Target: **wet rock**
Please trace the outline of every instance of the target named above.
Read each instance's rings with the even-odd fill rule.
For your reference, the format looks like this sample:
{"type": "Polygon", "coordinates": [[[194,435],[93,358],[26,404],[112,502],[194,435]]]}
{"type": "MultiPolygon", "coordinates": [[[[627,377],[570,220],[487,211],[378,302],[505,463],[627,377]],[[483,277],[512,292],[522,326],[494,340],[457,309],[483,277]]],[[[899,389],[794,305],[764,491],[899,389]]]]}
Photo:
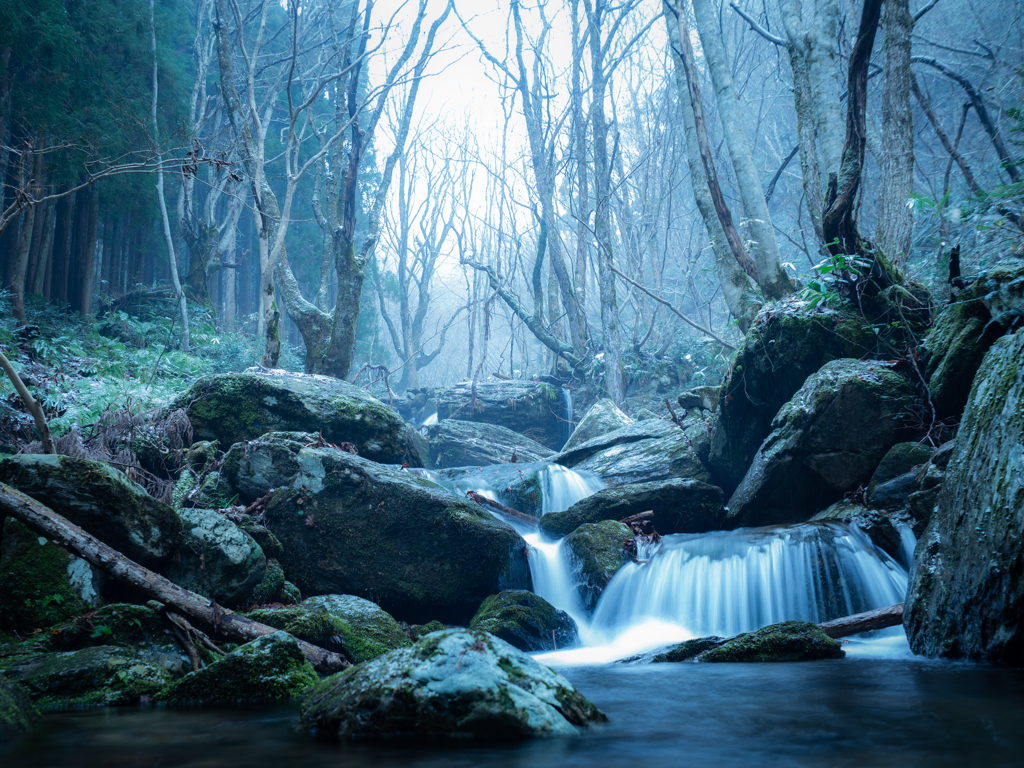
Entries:
{"type": "Polygon", "coordinates": [[[725,643],[726,639],[716,636],[709,636],[685,641],[673,646],[666,651],[655,655],[651,658],[651,663],[675,663],[693,660],[701,654],[719,647],[725,643]]]}
{"type": "Polygon", "coordinates": [[[730,496],[743,479],[761,445],[773,429],[772,422],[779,410],[803,385],[806,379],[829,361],[845,358],[860,358],[873,349],[875,341],[862,318],[853,313],[842,312],[819,305],[811,310],[807,302],[789,301],[767,306],[760,312],[733,360],[722,387],[718,417],[712,436],[708,465],[713,481],[730,496]]]}
{"type": "Polygon", "coordinates": [[[453,419],[501,425],[517,433],[524,435],[549,448],[557,450],[565,440],[567,431],[564,392],[546,382],[510,381],[476,382],[475,400],[471,382],[461,383],[438,394],[436,400],[438,420],[453,419]]]}
{"type": "Polygon", "coordinates": [[[1019,544],[1024,533],[1024,329],[998,340],[987,353],[976,378],[932,518],[917,546],[903,622],[913,651],[922,655],[980,659],[1016,666],[1024,665],[1024,551],[1019,544]]]}
{"type": "Polygon", "coordinates": [[[989,312],[994,322],[1007,327],[1016,327],[1024,317],[1024,257],[1012,256],[1002,260],[977,281],[974,291],[989,312]]]}
{"type": "Polygon", "coordinates": [[[895,559],[899,559],[901,548],[901,537],[889,518],[877,510],[844,501],[840,501],[814,516],[811,521],[838,522],[854,525],[871,539],[874,544],[895,559]]]}
{"type": "Polygon", "coordinates": [[[169,559],[177,545],[181,524],[173,509],[168,505],[153,498],[140,486],[127,478],[124,474],[101,462],[56,455],[21,454],[0,460],[0,481],[20,490],[136,562],[149,568],[157,568],[169,559]]]}
{"type": "Polygon", "coordinates": [[[779,412],[772,424],[773,430],[764,443],[739,487],[729,501],[728,527],[757,526],[802,522],[868,480],[885,453],[900,439],[902,415],[912,403],[913,387],[884,363],[840,360],[829,363],[809,378],[792,399],[779,412]]]}
{"type": "MultiPolygon", "coordinates": [[[[624,427],[591,440],[576,447],[552,457],[552,461],[579,471],[593,472],[610,485],[666,480],[672,478],[690,478],[703,481],[708,481],[708,474],[700,460],[693,437],[687,431],[666,420],[649,420],[624,427]]],[[[707,429],[695,423],[690,426],[696,436],[707,429]]]]}
{"type": "Polygon", "coordinates": [[[893,479],[875,486],[867,495],[867,501],[871,506],[883,509],[900,509],[905,507],[909,502],[910,495],[918,490],[918,472],[910,471],[893,479]]]}
{"type": "Polygon", "coordinates": [[[236,524],[215,510],[183,509],[179,512],[185,528],[178,561],[163,569],[163,575],[180,586],[209,598],[224,606],[234,608],[247,603],[265,575],[267,560],[262,550],[252,537],[240,530],[236,524]]]}
{"type": "Polygon", "coordinates": [[[632,425],[635,421],[620,410],[610,398],[602,398],[590,407],[562,448],[562,453],[575,448],[593,439],[597,438],[621,428],[632,425]]]}
{"type": "Polygon", "coordinates": [[[491,495],[504,505],[535,517],[541,516],[545,506],[558,508],[563,504],[568,505],[581,494],[586,494],[603,487],[604,483],[594,473],[582,472],[570,477],[564,467],[546,462],[535,462],[527,464],[506,464],[484,467],[443,469],[439,474],[457,496],[464,496],[469,489],[491,495]]]}
{"type": "Polygon", "coordinates": [[[321,433],[327,442],[339,444],[345,442],[354,444],[361,456],[375,461],[423,466],[426,458],[419,454],[412,430],[395,411],[360,388],[341,380],[322,376],[275,371],[222,374],[200,378],[172,407],[185,407],[197,440],[217,440],[223,447],[253,439],[272,431],[287,431],[321,433]]]}
{"type": "Polygon", "coordinates": [[[605,520],[600,522],[581,525],[563,541],[563,546],[579,578],[576,588],[582,605],[588,610],[592,610],[611,579],[628,560],[623,548],[624,541],[634,535],[626,525],[613,520],[605,520]]]}
{"type": "Polygon", "coordinates": [[[894,480],[929,462],[936,450],[929,446],[914,442],[902,442],[895,445],[885,454],[872,476],[867,490],[870,494],[877,486],[894,480]]]}
{"type": "Polygon", "coordinates": [[[26,690],[21,686],[7,680],[0,676],[0,745],[30,731],[39,714],[32,702],[26,690]]]}
{"type": "Polygon", "coordinates": [[[305,432],[285,432],[268,432],[252,440],[235,443],[226,453],[222,469],[222,475],[237,493],[243,503],[249,504],[263,497],[269,490],[286,485],[299,473],[298,454],[303,447],[315,445],[319,439],[316,434],[305,432]]]}
{"type": "Polygon", "coordinates": [[[732,662],[781,662],[844,658],[845,654],[839,642],[831,638],[817,625],[798,621],[788,621],[762,628],[754,632],[742,634],[728,640],[719,646],[706,651],[695,657],[696,661],[707,663],[732,662]]]}
{"type": "Polygon", "coordinates": [[[721,395],[721,387],[702,386],[689,389],[679,394],[677,398],[678,403],[683,409],[688,410],[695,408],[714,412],[718,408],[721,395]]]}
{"type": "Polygon", "coordinates": [[[557,609],[541,597],[525,590],[505,591],[487,598],[469,624],[470,630],[487,632],[507,642],[519,650],[528,652],[553,650],[557,648],[570,648],[579,644],[578,629],[574,620],[565,612],[557,609]]]}
{"type": "Polygon", "coordinates": [[[581,525],[606,520],[620,520],[648,510],[655,512],[652,521],[655,530],[664,535],[676,533],[701,533],[722,528],[725,516],[722,489],[694,480],[673,479],[664,481],[626,485],[607,488],[581,500],[564,512],[545,515],[539,521],[540,530],[551,539],[568,535],[581,525]]]}
{"type": "Polygon", "coordinates": [[[48,627],[85,612],[88,607],[97,603],[102,582],[102,575],[95,571],[85,562],[13,519],[8,517],[3,525],[3,535],[0,547],[0,630],[22,634],[30,633],[35,629],[48,627]]]}
{"type": "Polygon", "coordinates": [[[447,419],[428,428],[430,466],[441,468],[493,465],[510,462],[514,453],[518,462],[528,463],[542,460],[551,456],[554,452],[539,443],[502,426],[454,419],[447,419]]]}
{"type": "Polygon", "coordinates": [[[265,513],[266,525],[276,535],[285,549],[279,561],[290,578],[306,595],[331,594],[355,595],[372,600],[394,616],[412,622],[436,618],[454,623],[470,619],[484,598],[504,588],[530,588],[525,543],[514,530],[472,502],[460,499],[426,479],[331,448],[302,448],[296,456],[300,471],[286,487],[276,490],[265,513]]]}
{"type": "Polygon", "coordinates": [[[427,635],[410,648],[398,650],[324,680],[310,691],[301,707],[300,724],[322,738],[401,739],[424,741],[479,739],[484,744],[542,736],[574,735],[587,726],[605,721],[606,717],[562,676],[503,641],[482,631],[448,630],[427,635]]]}
{"type": "Polygon", "coordinates": [[[2,670],[7,678],[24,686],[39,708],[45,710],[58,710],[100,706],[119,706],[137,704],[142,698],[155,695],[168,685],[172,678],[160,656],[148,652],[113,646],[94,646],[71,652],[37,654],[10,664],[2,670]]]}
{"type": "Polygon", "coordinates": [[[317,682],[319,678],[311,665],[304,657],[294,637],[280,631],[247,643],[211,664],[176,681],[160,694],[158,699],[169,704],[227,704],[286,700],[298,696],[317,682]]]}

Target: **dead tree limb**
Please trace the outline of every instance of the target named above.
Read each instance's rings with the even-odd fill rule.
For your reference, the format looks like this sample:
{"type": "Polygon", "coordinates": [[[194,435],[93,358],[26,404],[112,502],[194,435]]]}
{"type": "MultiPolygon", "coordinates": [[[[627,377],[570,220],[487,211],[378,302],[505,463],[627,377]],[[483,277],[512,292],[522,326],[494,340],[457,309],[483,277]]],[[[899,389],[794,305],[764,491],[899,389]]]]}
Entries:
{"type": "Polygon", "coordinates": [[[634,522],[639,522],[651,519],[655,516],[653,510],[649,510],[638,513],[619,520],[619,522],[628,525],[634,522]]]}
{"type": "Polygon", "coordinates": [[[819,626],[827,635],[835,639],[870,631],[894,626],[901,625],[903,620],[904,604],[902,603],[853,615],[823,623],[819,626]]]}
{"type": "MultiPolygon", "coordinates": [[[[177,585],[160,575],[141,566],[105,544],[45,506],[5,484],[0,483],[0,514],[11,516],[66,548],[112,577],[137,589],[174,610],[234,641],[247,642],[279,631],[274,628],[243,617],[177,585]]],[[[300,650],[318,672],[332,673],[352,666],[343,657],[299,639],[300,650]]]]}
{"type": "Polygon", "coordinates": [[[55,454],[56,452],[49,428],[41,407],[28,390],[18,374],[4,354],[0,351],[0,366],[8,377],[30,413],[33,417],[42,442],[44,453],[49,454],[55,454]]]}
{"type": "Polygon", "coordinates": [[[533,526],[537,526],[539,522],[537,518],[501,504],[486,497],[475,491],[467,491],[467,497],[478,504],[485,505],[508,517],[533,526]]]}

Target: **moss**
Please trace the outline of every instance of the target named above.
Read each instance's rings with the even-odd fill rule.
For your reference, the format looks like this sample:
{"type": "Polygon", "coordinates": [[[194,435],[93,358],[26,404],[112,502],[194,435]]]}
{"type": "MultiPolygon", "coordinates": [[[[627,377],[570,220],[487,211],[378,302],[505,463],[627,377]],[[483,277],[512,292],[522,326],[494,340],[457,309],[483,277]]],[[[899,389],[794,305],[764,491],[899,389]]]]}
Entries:
{"type": "Polygon", "coordinates": [[[829,637],[818,625],[797,621],[789,621],[765,627],[754,632],[739,635],[714,648],[699,655],[696,660],[709,663],[726,662],[761,662],[802,661],[843,658],[845,654],[839,642],[829,637]]]}
{"type": "Polygon", "coordinates": [[[175,639],[166,622],[154,607],[119,603],[114,603],[85,614],[52,629],[41,641],[47,650],[70,651],[92,646],[109,646],[136,647],[148,645],[176,644],[175,639]]]}
{"type": "Polygon", "coordinates": [[[0,744],[10,740],[29,731],[39,715],[26,690],[19,685],[8,681],[0,675],[0,744]]]}
{"type": "Polygon", "coordinates": [[[315,684],[319,680],[310,663],[304,657],[295,639],[281,631],[258,639],[246,644],[212,664],[188,675],[174,683],[158,696],[159,700],[171,704],[218,704],[278,700],[294,698],[315,684]]]}
{"type": "Polygon", "coordinates": [[[575,622],[565,613],[556,609],[541,597],[525,590],[509,590],[487,597],[469,624],[470,630],[486,632],[523,651],[541,651],[575,646],[579,640],[575,622]]]}
{"type": "Polygon", "coordinates": [[[34,532],[14,519],[7,519],[4,524],[3,547],[0,551],[0,625],[4,630],[25,633],[37,628],[50,627],[85,612],[88,606],[72,587],[68,569],[74,559],[66,551],[49,541],[41,538],[34,532]]]}
{"type": "Polygon", "coordinates": [[[667,651],[656,655],[651,659],[651,663],[674,663],[694,660],[699,655],[722,645],[726,641],[718,636],[709,636],[685,641],[674,646],[667,651]]]}
{"type": "Polygon", "coordinates": [[[410,630],[414,640],[417,640],[428,634],[442,630],[445,628],[441,621],[433,620],[424,624],[415,626],[410,630]]]}
{"type": "Polygon", "coordinates": [[[248,618],[286,632],[300,639],[322,646],[326,645],[335,633],[334,622],[326,610],[312,610],[304,605],[280,608],[267,608],[257,609],[244,614],[248,618]]]}
{"type": "Polygon", "coordinates": [[[235,523],[239,529],[253,538],[260,547],[268,559],[278,560],[283,553],[283,547],[280,541],[269,529],[254,522],[251,518],[243,517],[241,522],[235,523]]]}
{"type": "Polygon", "coordinates": [[[591,608],[596,602],[598,597],[614,575],[627,561],[623,548],[624,541],[634,535],[626,525],[614,520],[605,520],[598,523],[582,525],[566,538],[564,546],[576,565],[582,584],[578,589],[582,591],[585,604],[591,608]]]}
{"type": "Polygon", "coordinates": [[[255,605],[263,605],[274,602],[284,602],[280,599],[286,581],[284,572],[277,560],[269,560],[263,579],[253,590],[252,600],[255,605]]]}

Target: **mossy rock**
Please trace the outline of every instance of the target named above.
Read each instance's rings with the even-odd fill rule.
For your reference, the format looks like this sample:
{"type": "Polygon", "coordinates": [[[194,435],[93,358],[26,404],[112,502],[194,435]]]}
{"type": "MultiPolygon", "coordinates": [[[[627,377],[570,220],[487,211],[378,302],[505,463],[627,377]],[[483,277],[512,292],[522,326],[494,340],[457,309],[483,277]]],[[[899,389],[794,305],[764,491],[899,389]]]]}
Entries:
{"type": "Polygon", "coordinates": [[[588,610],[593,609],[604,590],[618,571],[628,560],[623,547],[625,540],[633,536],[631,529],[622,523],[612,520],[605,520],[600,522],[581,525],[571,534],[565,538],[562,545],[580,579],[576,589],[582,605],[588,610]]]}
{"type": "Polygon", "coordinates": [[[414,640],[418,640],[428,634],[445,629],[444,625],[440,622],[436,620],[433,620],[424,624],[413,626],[410,631],[410,633],[414,640]]]}
{"type": "Polygon", "coordinates": [[[279,559],[283,552],[283,547],[275,535],[264,526],[258,524],[250,518],[243,516],[240,522],[236,523],[238,529],[252,538],[259,546],[268,559],[279,559]]]}
{"type": "Polygon", "coordinates": [[[274,431],[251,440],[233,444],[226,454],[222,468],[222,474],[244,503],[251,503],[261,498],[270,490],[290,483],[299,472],[298,455],[303,448],[318,443],[318,436],[312,433],[298,432],[280,432],[274,431]]]}
{"type": "Polygon", "coordinates": [[[161,615],[162,605],[154,602],[147,605],[112,603],[57,626],[37,640],[49,651],[71,651],[94,646],[116,646],[132,648],[151,648],[160,646],[180,654],[180,649],[167,621],[161,615]]]}
{"type": "Polygon", "coordinates": [[[65,550],[10,517],[3,523],[3,537],[0,549],[0,629],[21,634],[30,633],[33,629],[49,627],[86,612],[89,606],[97,601],[97,586],[93,571],[87,562],[71,555],[65,550]]]}
{"type": "Polygon", "coordinates": [[[726,639],[716,636],[710,636],[688,640],[678,644],[663,652],[655,655],[651,659],[651,663],[675,663],[695,660],[701,654],[719,647],[726,642],[726,639]]]}
{"type": "Polygon", "coordinates": [[[458,498],[437,485],[396,468],[388,467],[333,448],[304,448],[298,453],[299,473],[288,486],[275,491],[265,514],[266,524],[285,547],[280,561],[290,579],[307,595],[355,595],[374,601],[393,616],[410,623],[434,618],[456,624],[470,619],[483,599],[505,587],[529,588],[530,581],[525,542],[512,528],[472,502],[458,498]]]}
{"type": "Polygon", "coordinates": [[[174,683],[158,696],[158,700],[174,705],[215,704],[279,701],[298,697],[319,680],[311,664],[303,655],[295,638],[285,632],[279,631],[244,644],[212,664],[189,674],[174,683]]]}
{"type": "Polygon", "coordinates": [[[844,501],[839,501],[813,517],[811,521],[830,522],[837,522],[855,526],[869,538],[873,544],[895,559],[899,558],[902,546],[901,537],[889,518],[880,511],[844,501]]]}
{"type": "Polygon", "coordinates": [[[104,463],[66,456],[23,454],[0,459],[0,481],[20,490],[131,559],[149,568],[156,569],[169,560],[175,550],[182,527],[178,517],[170,506],[151,497],[142,487],[128,479],[124,474],[104,463]]]}
{"type": "Polygon", "coordinates": [[[455,419],[500,425],[516,433],[524,435],[553,450],[558,450],[566,438],[566,411],[564,395],[560,389],[547,383],[519,380],[470,383],[466,381],[437,394],[436,400],[438,420],[455,419]]]}
{"type": "Polygon", "coordinates": [[[761,628],[754,632],[742,634],[728,640],[724,643],[697,656],[696,661],[707,663],[736,662],[775,662],[806,661],[844,658],[845,654],[839,642],[830,637],[817,625],[799,621],[788,621],[761,628]]]}
{"type": "Polygon", "coordinates": [[[562,447],[562,453],[575,448],[593,439],[597,438],[621,428],[632,425],[635,421],[620,410],[610,398],[602,398],[593,404],[577,425],[571,436],[562,447]]]}
{"type": "Polygon", "coordinates": [[[652,521],[655,530],[664,535],[679,533],[700,533],[721,529],[725,518],[724,501],[721,489],[695,480],[673,479],[664,481],[632,484],[603,489],[581,500],[564,512],[545,514],[539,521],[540,530],[549,538],[560,538],[571,533],[582,524],[599,522],[603,520],[620,520],[648,510],[655,512],[652,521]]]}
{"type": "Polygon", "coordinates": [[[873,474],[867,489],[869,494],[878,486],[889,482],[929,462],[935,452],[935,448],[916,442],[901,442],[893,446],[884,456],[873,474]]]}
{"type": "Polygon", "coordinates": [[[781,408],[801,387],[808,377],[830,361],[845,358],[860,358],[872,354],[876,342],[864,319],[851,311],[833,309],[820,304],[812,309],[808,302],[789,300],[768,305],[762,309],[733,359],[722,386],[717,420],[712,434],[708,465],[713,482],[730,495],[743,479],[759,448],[772,430],[772,421],[781,408]]]}
{"type": "Polygon", "coordinates": [[[757,453],[745,477],[728,502],[727,527],[760,526],[803,522],[867,481],[889,449],[908,433],[903,424],[915,402],[913,386],[886,363],[837,359],[811,376],[778,414],[772,424],[773,430],[757,453]]]}
{"type": "Polygon", "coordinates": [[[253,439],[272,431],[319,432],[328,443],[348,442],[355,445],[360,455],[375,461],[423,466],[425,457],[420,455],[410,429],[395,411],[360,388],[339,379],[322,376],[275,371],[222,374],[201,378],[170,407],[184,408],[192,424],[195,438],[199,440],[215,440],[226,446],[253,439]]]}
{"type": "Polygon", "coordinates": [[[60,710],[102,706],[118,706],[138,704],[144,697],[152,697],[164,689],[173,680],[165,665],[167,660],[162,654],[113,646],[94,646],[71,652],[39,654],[8,664],[2,672],[6,677],[24,686],[41,710],[60,710]]]}
{"type": "Polygon", "coordinates": [[[300,707],[300,727],[315,733],[319,738],[430,741],[453,740],[490,744],[536,737],[577,735],[586,727],[606,721],[606,717],[562,676],[507,643],[485,632],[466,630],[447,630],[426,635],[411,647],[390,652],[374,660],[329,677],[311,689],[300,707]]]}
{"type": "Polygon", "coordinates": [[[28,693],[23,687],[0,676],[0,745],[10,741],[30,731],[35,721],[39,718],[39,714],[32,702],[28,693]]]}
{"type": "Polygon", "coordinates": [[[427,428],[429,443],[430,466],[440,469],[455,467],[484,466],[511,462],[514,455],[517,462],[525,463],[539,461],[550,457],[554,451],[527,437],[500,425],[467,421],[459,419],[446,419],[427,428]]]}
{"type": "Polygon", "coordinates": [[[234,608],[249,604],[254,590],[264,578],[267,560],[259,545],[226,516],[214,510],[198,509],[182,509],[180,514],[185,530],[178,560],[163,569],[163,575],[181,587],[209,598],[227,607],[234,608]]]}
{"type": "Polygon", "coordinates": [[[520,650],[530,652],[574,647],[579,644],[578,629],[574,620],[565,612],[557,609],[541,597],[525,590],[513,590],[502,592],[487,598],[469,624],[471,630],[485,631],[507,642],[520,650]]]}
{"type": "Polygon", "coordinates": [[[268,560],[263,578],[257,586],[253,589],[251,599],[254,605],[260,606],[278,602],[283,603],[282,597],[286,582],[284,570],[276,560],[268,560]]]}

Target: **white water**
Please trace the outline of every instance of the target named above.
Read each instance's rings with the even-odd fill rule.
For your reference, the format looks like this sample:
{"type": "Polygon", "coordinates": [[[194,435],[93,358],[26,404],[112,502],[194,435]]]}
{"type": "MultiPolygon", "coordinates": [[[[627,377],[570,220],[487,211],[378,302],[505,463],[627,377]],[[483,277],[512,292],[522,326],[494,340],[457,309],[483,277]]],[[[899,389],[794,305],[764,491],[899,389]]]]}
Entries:
{"type": "Polygon", "coordinates": [[[566,387],[562,387],[566,411],[565,420],[566,423],[565,442],[571,437],[575,427],[573,420],[574,411],[572,391],[566,387]]]}

